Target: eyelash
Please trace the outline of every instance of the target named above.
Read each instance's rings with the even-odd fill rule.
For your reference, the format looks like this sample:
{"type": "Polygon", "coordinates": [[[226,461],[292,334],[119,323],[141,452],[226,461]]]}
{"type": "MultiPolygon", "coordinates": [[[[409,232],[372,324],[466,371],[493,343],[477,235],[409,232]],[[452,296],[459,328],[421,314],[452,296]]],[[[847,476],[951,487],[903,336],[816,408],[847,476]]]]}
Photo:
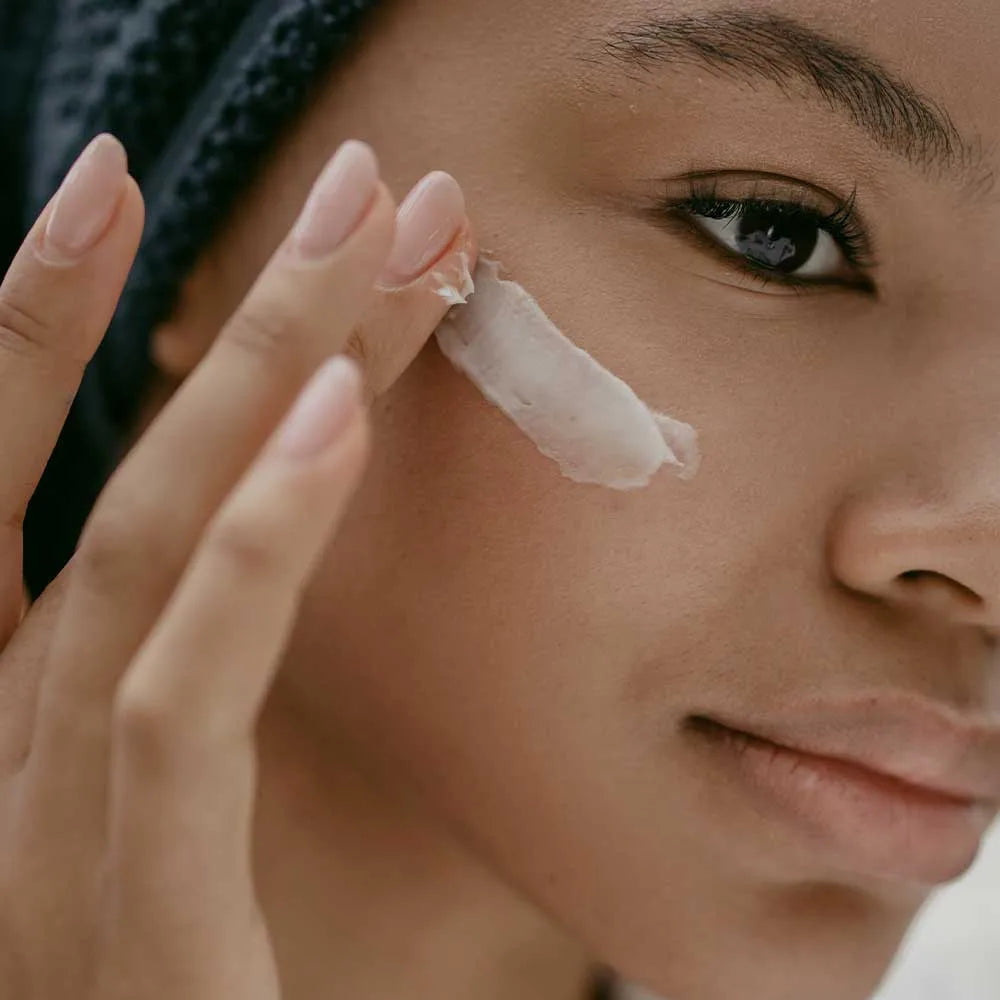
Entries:
{"type": "Polygon", "coordinates": [[[763,285],[773,282],[790,287],[797,292],[831,284],[873,292],[874,286],[867,274],[857,283],[848,283],[841,279],[800,278],[757,264],[750,258],[731,252],[694,225],[690,216],[701,216],[716,219],[738,219],[744,212],[760,209],[779,211],[792,218],[813,224],[827,232],[837,243],[849,264],[863,274],[875,265],[870,241],[854,209],[856,190],[845,200],[838,200],[832,212],[825,212],[804,202],[785,199],[750,197],[738,199],[716,196],[717,180],[707,182],[690,179],[688,193],[684,198],[664,200],[659,207],[660,216],[673,220],[681,220],[686,229],[695,230],[700,240],[702,236],[724,260],[763,285]]]}

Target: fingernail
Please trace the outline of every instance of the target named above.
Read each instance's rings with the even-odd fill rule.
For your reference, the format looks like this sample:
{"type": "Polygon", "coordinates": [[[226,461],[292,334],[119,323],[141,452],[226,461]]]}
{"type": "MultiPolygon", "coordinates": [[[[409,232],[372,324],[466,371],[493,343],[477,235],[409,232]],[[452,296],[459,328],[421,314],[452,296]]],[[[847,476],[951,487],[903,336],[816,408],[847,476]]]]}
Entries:
{"type": "Polygon", "coordinates": [[[320,259],[334,252],[358,226],[366,214],[376,191],[379,172],[376,156],[369,145],[357,140],[348,140],[342,144],[320,175],[293,230],[292,242],[301,256],[308,260],[320,259]]]}
{"type": "Polygon", "coordinates": [[[97,243],[111,221],[122,193],[122,187],[128,168],[126,152],[120,141],[108,133],[101,133],[91,141],[78,158],[63,180],[46,227],[43,243],[44,255],[57,261],[71,261],[80,257],[97,243]]]}
{"type": "Polygon", "coordinates": [[[450,244],[465,219],[465,201],[460,185],[451,175],[442,171],[434,171],[422,179],[413,189],[398,210],[395,242],[379,281],[383,285],[396,287],[408,284],[423,274],[450,244]]]}
{"type": "Polygon", "coordinates": [[[357,364],[342,354],[327,360],[315,373],[302,391],[283,423],[276,442],[279,453],[284,456],[301,459],[313,457],[332,445],[347,427],[360,399],[361,391],[361,376],[357,364]]]}

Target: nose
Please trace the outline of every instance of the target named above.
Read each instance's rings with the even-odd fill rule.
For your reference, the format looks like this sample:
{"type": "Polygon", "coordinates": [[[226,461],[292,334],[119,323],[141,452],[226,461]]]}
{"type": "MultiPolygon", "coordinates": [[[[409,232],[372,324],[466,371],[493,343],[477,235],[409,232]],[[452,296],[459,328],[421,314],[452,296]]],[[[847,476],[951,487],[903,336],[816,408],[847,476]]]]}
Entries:
{"type": "MultiPolygon", "coordinates": [[[[878,416],[865,422],[870,432],[853,453],[863,457],[863,465],[855,467],[829,522],[827,564],[839,583],[884,605],[979,629],[995,644],[1000,634],[1000,353],[997,322],[1000,289],[974,261],[995,261],[1000,244],[986,231],[971,244],[965,268],[948,272],[947,285],[928,283],[908,313],[900,344],[906,344],[883,388],[878,416]]],[[[994,231],[1000,215],[988,215],[994,231]]]]}
{"type": "Polygon", "coordinates": [[[962,480],[964,485],[934,499],[900,491],[856,497],[844,505],[838,513],[830,540],[830,564],[835,577],[848,588],[896,607],[943,617],[955,623],[979,627],[993,635],[1000,632],[1000,461],[996,468],[990,467],[962,480]]]}

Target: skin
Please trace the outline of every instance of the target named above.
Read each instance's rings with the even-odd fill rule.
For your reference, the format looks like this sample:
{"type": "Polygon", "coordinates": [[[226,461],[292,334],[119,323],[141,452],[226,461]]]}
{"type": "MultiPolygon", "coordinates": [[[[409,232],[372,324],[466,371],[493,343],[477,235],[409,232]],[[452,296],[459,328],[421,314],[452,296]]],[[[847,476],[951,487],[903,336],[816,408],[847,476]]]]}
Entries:
{"type": "MultiPolygon", "coordinates": [[[[146,403],[137,436],[199,363],[285,233],[323,162],[346,135],[371,142],[393,193],[437,167],[461,180],[475,233],[569,336],[631,384],[641,398],[698,428],[705,462],[692,484],[661,476],[646,490],[623,494],[568,482],[429,345],[372,405],[373,452],[361,490],[311,576],[260,723],[254,873],[287,997],[441,996],[580,1000],[597,957],[668,997],[859,998],[872,992],[929,889],[886,868],[878,877],[855,874],[714,782],[681,727],[693,711],[748,716],[818,695],[897,691],[997,711],[1000,692],[994,633],[1000,626],[1000,447],[996,196],[923,177],[819,104],[784,103],[777,88],[740,84],[693,70],[632,78],[579,61],[580,45],[651,2],[403,0],[388,4],[363,46],[330,79],[187,283],[174,315],[153,340],[161,377],[146,403]],[[879,247],[878,299],[844,290],[797,295],[757,284],[636,212],[654,177],[718,168],[773,170],[847,194],[852,186],[879,247]]],[[[944,14],[929,0],[826,5],[811,0],[763,3],[871,52],[950,109],[960,128],[996,145],[1000,20],[989,0],[973,0],[944,14]]],[[[954,878],[973,861],[965,857],[926,881],[954,878]]]]}
{"type": "MultiPolygon", "coordinates": [[[[307,580],[363,471],[370,441],[360,366],[340,356],[338,388],[298,395],[326,354],[350,350],[368,317],[403,308],[416,331],[441,310],[419,279],[389,300],[373,286],[397,237],[395,204],[369,147],[357,142],[346,149],[354,165],[332,199],[326,178],[319,201],[342,215],[337,243],[331,242],[337,215],[306,213],[329,235],[325,250],[304,257],[299,232],[284,242],[223,330],[212,352],[113,476],[94,510],[71,563],[22,618],[17,597],[23,512],[85,365],[106,328],[142,234],[143,201],[120,142],[103,135],[35,222],[0,287],[0,419],[24,429],[4,450],[0,511],[3,593],[0,638],[0,978],[11,995],[46,1000],[158,1000],[178,993],[199,1000],[228,995],[277,1000],[278,970],[251,876],[252,811],[256,772],[253,729],[307,580]],[[183,458],[189,475],[148,503],[156,469],[175,468],[183,458]]],[[[372,374],[405,364],[422,341],[401,337],[389,345],[372,374]]]]}
{"type": "MultiPolygon", "coordinates": [[[[670,997],[863,997],[874,987],[928,888],[892,878],[856,878],[714,788],[679,730],[686,714],[708,706],[741,717],[812,696],[901,689],[959,706],[998,707],[998,666],[988,629],[1000,625],[999,353],[995,333],[998,199],[925,178],[818,103],[785,102],[775,87],[740,84],[693,70],[628,77],[579,62],[580,45],[653,4],[576,0],[538,4],[410,0],[390,5],[366,43],[330,84],[190,282],[175,320],[159,337],[162,357],[197,356],[220,315],[243,290],[246,262],[283,229],[286,205],[338,136],[355,135],[374,143],[394,191],[435,165],[461,179],[481,242],[535,295],[560,328],[633,386],[642,399],[698,427],[706,463],[691,485],[666,478],[629,495],[571,484],[429,346],[373,413],[376,450],[358,501],[312,585],[279,681],[300,731],[332,745],[320,756],[338,774],[346,756],[387,787],[412,783],[428,803],[430,826],[446,826],[470,852],[462,883],[485,871],[537,904],[590,949],[670,997]],[[853,187],[879,249],[878,300],[845,290],[799,295],[753,282],[632,212],[648,183],[692,168],[776,170],[847,195],[853,187]],[[913,587],[899,577],[907,570],[927,571],[913,587]],[[774,121],[791,140],[773,148],[774,121]]],[[[397,870],[408,844],[385,794],[359,811],[390,839],[360,846],[333,816],[306,834],[271,812],[266,867],[275,897],[297,885],[302,909],[275,902],[297,930],[284,936],[286,950],[317,976],[332,946],[362,995],[391,991],[384,948],[337,914],[363,914],[397,929],[391,954],[402,978],[432,976],[447,995],[466,995],[468,968],[443,944],[424,945],[435,958],[415,959],[407,949],[432,908],[446,927],[457,903],[439,880],[418,889],[397,870]],[[371,870],[344,909],[343,887],[306,889],[316,874],[304,855],[336,859],[347,838],[354,861],[371,870]],[[286,837],[296,845],[296,861],[281,855],[286,837]]],[[[778,0],[764,4],[870,52],[951,110],[959,127],[995,145],[1000,21],[986,0],[943,13],[929,0],[839,4],[778,0]]],[[[471,920],[461,950],[475,954],[503,936],[471,920]]],[[[339,778],[304,795],[338,814],[339,778]]]]}

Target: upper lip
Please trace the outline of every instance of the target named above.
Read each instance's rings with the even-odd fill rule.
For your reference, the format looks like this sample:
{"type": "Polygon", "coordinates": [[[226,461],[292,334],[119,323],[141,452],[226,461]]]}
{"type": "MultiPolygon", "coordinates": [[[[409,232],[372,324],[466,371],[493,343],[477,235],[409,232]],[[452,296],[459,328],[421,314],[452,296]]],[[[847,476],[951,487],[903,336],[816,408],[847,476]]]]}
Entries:
{"type": "Polygon", "coordinates": [[[744,722],[714,714],[706,717],[731,729],[805,753],[844,761],[890,777],[917,788],[965,801],[972,800],[1000,806],[1000,717],[974,716],[947,705],[903,692],[879,693],[837,701],[816,701],[744,722]]]}

